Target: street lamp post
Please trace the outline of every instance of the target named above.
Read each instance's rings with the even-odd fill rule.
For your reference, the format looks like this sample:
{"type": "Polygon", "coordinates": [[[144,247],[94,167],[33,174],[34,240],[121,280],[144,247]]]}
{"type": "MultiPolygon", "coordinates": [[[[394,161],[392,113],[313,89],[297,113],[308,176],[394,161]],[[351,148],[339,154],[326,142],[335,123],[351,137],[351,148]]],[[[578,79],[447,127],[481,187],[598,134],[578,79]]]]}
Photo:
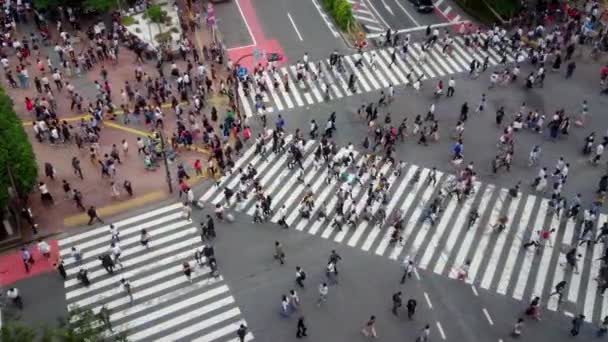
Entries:
{"type": "Polygon", "coordinates": [[[169,168],[165,146],[165,142],[163,133],[159,130],[158,132],[159,134],[162,152],[162,154],[164,162],[166,174],[166,180],[169,188],[169,192],[173,194],[173,190],[171,176],[169,168]]]}
{"type": "MultiPolygon", "coordinates": [[[[239,116],[240,118],[240,108],[239,104],[238,87],[239,83],[238,74],[237,76],[235,72],[236,79],[234,83],[234,90],[233,99],[235,106],[235,110],[238,118],[239,116]]],[[[253,56],[253,54],[245,54],[238,59],[234,65],[237,67],[243,59],[249,57],[253,56]]]]}
{"type": "MultiPolygon", "coordinates": [[[[236,113],[239,118],[240,116],[240,105],[239,107],[238,85],[239,83],[238,76],[236,82],[234,82],[234,101],[236,109],[236,113]]],[[[269,62],[273,62],[282,60],[282,57],[277,53],[270,53],[268,56],[267,61],[269,62]]],[[[245,54],[238,59],[235,64],[235,67],[239,65],[241,61],[245,58],[254,56],[252,55],[254,54],[245,54]]]]}

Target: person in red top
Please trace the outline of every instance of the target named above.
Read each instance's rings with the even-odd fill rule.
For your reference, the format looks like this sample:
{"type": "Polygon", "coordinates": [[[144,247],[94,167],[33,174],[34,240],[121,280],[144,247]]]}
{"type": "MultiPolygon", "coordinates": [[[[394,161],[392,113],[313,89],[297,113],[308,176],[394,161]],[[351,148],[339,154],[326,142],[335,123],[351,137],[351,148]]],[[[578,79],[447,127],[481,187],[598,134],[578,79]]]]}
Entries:
{"type": "Polygon", "coordinates": [[[195,170],[197,176],[202,176],[203,173],[202,168],[201,162],[200,159],[196,159],[193,166],[195,170]]]}
{"type": "Polygon", "coordinates": [[[188,184],[182,180],[179,184],[180,189],[179,196],[181,198],[182,193],[187,195],[189,188],[188,184]]]}
{"type": "Polygon", "coordinates": [[[25,97],[25,106],[27,110],[27,111],[31,112],[33,109],[34,108],[32,100],[28,97],[25,97]]]}
{"type": "Polygon", "coordinates": [[[245,126],[242,133],[244,138],[246,142],[247,141],[251,138],[251,131],[249,127],[250,126],[245,126]]]}

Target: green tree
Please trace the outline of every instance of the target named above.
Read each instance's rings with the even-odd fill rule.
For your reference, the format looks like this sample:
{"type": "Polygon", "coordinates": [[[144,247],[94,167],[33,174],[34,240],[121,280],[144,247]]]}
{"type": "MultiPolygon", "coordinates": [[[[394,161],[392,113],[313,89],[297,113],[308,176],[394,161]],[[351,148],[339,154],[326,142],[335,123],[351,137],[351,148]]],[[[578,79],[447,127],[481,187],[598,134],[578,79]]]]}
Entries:
{"type": "Polygon", "coordinates": [[[116,0],[84,0],[82,4],[83,4],[84,9],[103,13],[104,12],[108,12],[118,7],[118,1],[116,0]]]}
{"type": "Polygon", "coordinates": [[[157,41],[162,44],[166,42],[170,39],[170,34],[163,33],[163,24],[168,23],[169,19],[167,12],[159,5],[151,5],[145,12],[145,17],[151,22],[156,24],[160,33],[156,37],[157,41]]]}
{"type": "MultiPolygon", "coordinates": [[[[59,320],[58,326],[54,328],[34,326],[29,326],[16,321],[12,321],[4,322],[0,334],[0,341],[23,342],[32,342],[36,341],[51,342],[80,342],[84,341],[93,342],[99,342],[106,341],[111,332],[109,332],[109,328],[99,315],[94,313],[91,309],[71,308],[67,317],[59,320]]],[[[112,335],[112,341],[119,342],[128,342],[125,333],[118,333],[112,335]]]]}
{"type": "Polygon", "coordinates": [[[12,188],[12,183],[14,180],[15,191],[20,195],[26,195],[31,191],[36,183],[38,172],[34,153],[31,145],[23,126],[22,122],[17,116],[13,108],[13,102],[0,87],[0,209],[7,205],[9,194],[9,188],[12,188]]]}

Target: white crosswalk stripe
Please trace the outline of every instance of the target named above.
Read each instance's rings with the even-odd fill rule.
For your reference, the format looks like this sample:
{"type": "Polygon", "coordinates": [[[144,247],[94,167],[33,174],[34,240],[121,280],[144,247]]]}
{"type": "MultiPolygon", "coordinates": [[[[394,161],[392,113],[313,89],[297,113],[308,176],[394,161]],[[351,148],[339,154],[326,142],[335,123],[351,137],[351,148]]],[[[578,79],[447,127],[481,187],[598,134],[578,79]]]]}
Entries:
{"type": "MultiPolygon", "coordinates": [[[[398,165],[379,159],[378,177],[373,180],[368,171],[358,176],[351,186],[352,207],[359,215],[359,221],[352,227],[346,224],[332,225],[339,200],[337,194],[339,188],[347,188],[341,175],[340,180],[328,174],[326,165],[321,161],[321,167],[314,167],[314,152],[319,146],[318,141],[308,141],[303,158],[304,182],[295,181],[299,168],[287,169],[287,158],[271,155],[265,160],[246,152],[239,165],[252,164],[256,168],[265,192],[273,198],[273,222],[278,222],[278,208],[285,204],[287,211],[287,222],[291,229],[304,232],[398,262],[408,255],[421,268],[456,280],[464,264],[470,264],[466,282],[484,290],[496,292],[525,302],[538,295],[549,310],[561,309],[562,305],[584,313],[589,321],[597,321],[608,313],[608,301],[598,295],[596,277],[599,271],[599,262],[594,261],[602,256],[602,246],[593,244],[588,247],[579,247],[579,274],[562,266],[567,248],[575,244],[581,222],[554,215],[550,209],[548,200],[533,194],[522,194],[513,198],[506,189],[481,182],[474,183],[474,194],[460,201],[454,195],[445,199],[435,223],[426,220],[429,205],[455,176],[437,171],[435,183],[429,181],[430,169],[408,163],[399,173],[395,172],[398,165]],[[388,200],[382,205],[386,214],[384,223],[364,221],[362,213],[368,201],[368,189],[377,185],[381,174],[388,182],[388,200]],[[536,252],[533,246],[524,250],[524,246],[540,229],[555,228],[552,244],[547,244],[536,252]],[[301,218],[299,209],[305,190],[314,193],[314,204],[310,219],[301,218]],[[399,213],[403,219],[402,241],[392,241],[392,228],[386,227],[399,213]],[[564,279],[569,283],[563,297],[563,302],[558,308],[556,296],[548,298],[554,286],[564,279]],[[469,213],[475,209],[480,215],[473,224],[469,224],[469,213]],[[502,232],[492,227],[503,218],[507,226],[502,232]],[[320,206],[328,216],[325,220],[317,216],[320,206]],[[273,170],[267,177],[269,183],[264,182],[265,172],[260,170],[273,170]]],[[[210,201],[227,184],[234,187],[238,182],[238,174],[225,177],[219,187],[213,186],[201,197],[210,201]]],[[[354,176],[357,172],[357,167],[367,156],[353,151],[355,161],[346,170],[354,176]]],[[[378,200],[371,200],[371,212],[376,213],[381,206],[378,200]]],[[[596,223],[596,229],[608,219],[603,213],[596,223]]],[[[344,156],[345,148],[337,152],[344,156]]],[[[93,233],[89,238],[100,238],[93,233]]],[[[221,199],[213,203],[225,202],[221,199]]]]}
{"type": "MultiPolygon", "coordinates": [[[[315,80],[310,77],[305,77],[301,84],[294,82],[296,78],[296,69],[294,65],[281,68],[279,75],[288,74],[290,85],[290,91],[286,93],[282,79],[278,79],[279,87],[275,92],[273,85],[273,76],[264,73],[264,78],[268,83],[268,90],[264,100],[268,112],[279,111],[306,106],[324,101],[323,91],[324,84],[329,87],[331,100],[353,95],[347,88],[347,80],[352,72],[357,76],[357,83],[362,91],[366,92],[377,91],[390,85],[402,85],[407,83],[406,75],[415,72],[414,79],[422,75],[423,79],[432,78],[440,78],[468,71],[473,58],[483,64],[485,57],[489,56],[489,67],[496,66],[502,59],[501,54],[491,47],[486,50],[480,48],[476,49],[465,46],[463,38],[458,36],[453,40],[451,53],[443,53],[441,44],[436,44],[425,52],[427,61],[420,64],[417,60],[422,52],[422,47],[420,43],[410,43],[405,61],[399,56],[390,68],[392,47],[384,48],[363,52],[363,64],[357,68],[354,63],[362,57],[358,53],[344,56],[343,72],[339,73],[332,70],[327,59],[316,62],[309,62],[309,69],[316,74],[322,69],[322,76],[315,80]],[[375,55],[374,60],[375,67],[371,66],[372,55],[375,55]]],[[[239,87],[238,95],[248,116],[256,109],[253,93],[248,99],[239,87]]],[[[514,62],[514,57],[507,52],[507,61],[514,62]]]]}
{"type": "Polygon", "coordinates": [[[376,18],[369,8],[367,4],[364,0],[347,0],[351,5],[353,16],[363,27],[363,28],[369,32],[382,32],[386,30],[385,26],[376,18]]]}
{"type": "MultiPolygon", "coordinates": [[[[110,251],[111,235],[107,225],[96,228],[61,239],[59,245],[68,276],[65,282],[66,296],[69,311],[75,308],[91,309],[95,313],[99,313],[103,306],[110,310],[110,320],[114,333],[124,333],[129,341],[173,341],[177,340],[214,341],[235,341],[237,328],[245,322],[228,287],[220,275],[212,274],[203,257],[203,265],[198,265],[194,258],[194,251],[202,245],[197,228],[182,216],[182,204],[175,203],[112,223],[120,232],[119,245],[122,251],[120,257],[123,267],[117,265],[111,274],[104,269],[98,257],[110,251]],[[80,269],[86,269],[91,283],[86,287],[76,278],[80,269]],[[133,300],[129,297],[119,281],[123,278],[128,279],[132,287],[133,300]],[[142,228],[146,230],[150,237],[149,248],[144,247],[139,240],[142,228]],[[71,255],[71,247],[76,247],[81,250],[83,258],[79,263],[71,255]],[[182,265],[187,261],[193,270],[190,282],[183,272],[182,265]]],[[[205,199],[211,199],[214,193],[221,193],[217,187],[205,199]]],[[[245,152],[242,159],[253,157],[252,153],[245,152]]],[[[245,340],[252,341],[254,336],[249,332],[245,340]]]]}

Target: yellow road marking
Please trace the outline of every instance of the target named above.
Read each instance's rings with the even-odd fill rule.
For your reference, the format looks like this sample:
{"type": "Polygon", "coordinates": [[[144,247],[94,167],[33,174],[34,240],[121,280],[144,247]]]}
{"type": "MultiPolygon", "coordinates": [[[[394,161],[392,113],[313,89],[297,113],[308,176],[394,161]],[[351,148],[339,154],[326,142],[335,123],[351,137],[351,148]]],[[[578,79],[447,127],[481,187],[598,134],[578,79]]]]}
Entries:
{"type": "MultiPolygon", "coordinates": [[[[98,215],[104,219],[107,217],[112,216],[149,203],[163,199],[168,195],[162,191],[155,191],[118,203],[102,207],[97,209],[98,215]]],[[[82,213],[64,218],[64,227],[72,227],[82,225],[87,223],[89,219],[88,215],[86,213],[82,213]]]]}
{"type": "MultiPolygon", "coordinates": [[[[104,125],[117,129],[121,130],[138,135],[149,137],[153,134],[142,130],[124,126],[113,122],[105,122],[104,125]]],[[[208,155],[212,153],[209,150],[195,146],[189,149],[191,150],[208,155]]]]}

